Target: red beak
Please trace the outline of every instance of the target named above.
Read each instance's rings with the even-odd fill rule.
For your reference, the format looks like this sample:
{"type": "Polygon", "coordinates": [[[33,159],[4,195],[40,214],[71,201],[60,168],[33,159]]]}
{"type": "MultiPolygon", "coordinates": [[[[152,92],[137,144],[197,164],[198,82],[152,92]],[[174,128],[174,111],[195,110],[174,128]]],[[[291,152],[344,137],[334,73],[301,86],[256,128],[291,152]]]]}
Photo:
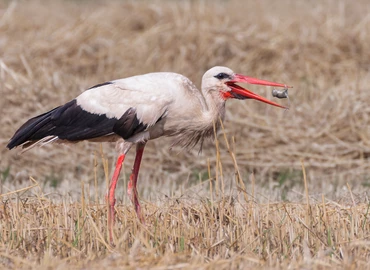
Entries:
{"type": "Polygon", "coordinates": [[[232,89],[227,97],[231,97],[241,99],[255,99],[271,105],[286,109],[288,108],[286,107],[281,105],[256,94],[234,83],[244,83],[261,85],[268,86],[278,87],[291,88],[291,86],[288,86],[284,84],[272,82],[242,75],[238,74],[235,74],[232,80],[225,83],[232,89]]]}

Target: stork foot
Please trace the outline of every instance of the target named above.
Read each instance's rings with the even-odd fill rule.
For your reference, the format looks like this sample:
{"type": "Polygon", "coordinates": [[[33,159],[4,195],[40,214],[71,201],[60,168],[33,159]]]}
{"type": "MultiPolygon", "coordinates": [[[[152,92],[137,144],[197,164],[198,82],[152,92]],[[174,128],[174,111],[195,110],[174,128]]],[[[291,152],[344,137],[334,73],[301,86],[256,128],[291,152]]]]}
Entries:
{"type": "Polygon", "coordinates": [[[115,205],[116,199],[113,197],[109,196],[108,198],[107,196],[107,201],[109,206],[108,215],[108,221],[109,239],[111,244],[113,245],[113,226],[115,222],[115,205]]]}
{"type": "Polygon", "coordinates": [[[136,179],[135,175],[133,174],[131,174],[130,179],[129,183],[128,181],[127,193],[131,201],[134,206],[137,216],[141,223],[145,224],[145,220],[142,214],[141,207],[138,199],[138,195],[136,187],[134,184],[134,179],[136,179]]]}

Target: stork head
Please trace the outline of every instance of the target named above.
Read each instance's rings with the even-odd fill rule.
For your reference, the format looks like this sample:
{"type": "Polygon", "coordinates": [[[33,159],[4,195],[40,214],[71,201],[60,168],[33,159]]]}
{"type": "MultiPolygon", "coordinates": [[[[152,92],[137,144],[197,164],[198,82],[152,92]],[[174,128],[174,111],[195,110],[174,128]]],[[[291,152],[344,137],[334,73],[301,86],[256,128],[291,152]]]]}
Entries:
{"type": "Polygon", "coordinates": [[[282,87],[286,88],[291,86],[284,85],[286,84],[277,83],[250,77],[243,75],[234,73],[230,68],[217,66],[210,69],[203,75],[202,84],[202,89],[207,92],[212,91],[217,91],[219,95],[220,99],[226,100],[231,98],[242,99],[255,99],[271,105],[283,108],[287,108],[279,104],[269,100],[250,91],[238,85],[237,83],[242,83],[255,84],[267,86],[282,87]]]}

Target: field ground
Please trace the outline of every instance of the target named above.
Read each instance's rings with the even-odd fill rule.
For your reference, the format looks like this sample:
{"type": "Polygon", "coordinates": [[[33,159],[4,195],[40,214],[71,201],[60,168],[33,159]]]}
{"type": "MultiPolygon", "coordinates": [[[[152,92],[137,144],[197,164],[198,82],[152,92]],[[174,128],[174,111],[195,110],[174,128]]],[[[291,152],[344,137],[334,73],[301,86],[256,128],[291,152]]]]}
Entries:
{"type": "MultiPolygon", "coordinates": [[[[370,268],[370,233],[368,192],[370,184],[370,36],[370,6],[367,1],[357,1],[355,5],[346,1],[201,1],[4,1],[0,2],[0,194],[0,264],[2,268],[27,269],[101,268],[202,269],[290,268],[319,269],[333,268],[354,269],[370,268]],[[114,145],[87,143],[66,146],[50,145],[18,155],[20,151],[8,151],[5,146],[16,129],[27,119],[68,101],[91,86],[105,81],[153,71],[173,71],[186,75],[199,86],[203,72],[214,65],[228,66],[236,72],[268,80],[282,82],[295,86],[289,90],[291,107],[288,112],[258,102],[233,100],[228,102],[225,129],[219,133],[217,139],[206,143],[201,154],[197,148],[189,151],[169,150],[170,139],[162,138],[149,143],[145,153],[138,186],[146,219],[145,225],[139,224],[125,193],[125,188],[133,159],[129,154],[117,192],[118,199],[114,246],[107,244],[105,191],[115,158],[114,145]]],[[[249,86],[251,90],[271,99],[271,88],[249,86]]]]}

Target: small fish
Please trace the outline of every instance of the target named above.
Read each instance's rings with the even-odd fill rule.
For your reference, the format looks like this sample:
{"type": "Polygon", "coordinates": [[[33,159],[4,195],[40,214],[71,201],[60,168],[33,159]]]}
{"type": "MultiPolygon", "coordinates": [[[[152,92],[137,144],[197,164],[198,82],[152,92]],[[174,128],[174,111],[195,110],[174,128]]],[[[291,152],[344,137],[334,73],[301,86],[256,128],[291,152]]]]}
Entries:
{"type": "Polygon", "coordinates": [[[278,90],[274,88],[272,91],[272,96],[280,99],[284,98],[288,98],[288,88],[286,88],[282,90],[278,90]]]}

